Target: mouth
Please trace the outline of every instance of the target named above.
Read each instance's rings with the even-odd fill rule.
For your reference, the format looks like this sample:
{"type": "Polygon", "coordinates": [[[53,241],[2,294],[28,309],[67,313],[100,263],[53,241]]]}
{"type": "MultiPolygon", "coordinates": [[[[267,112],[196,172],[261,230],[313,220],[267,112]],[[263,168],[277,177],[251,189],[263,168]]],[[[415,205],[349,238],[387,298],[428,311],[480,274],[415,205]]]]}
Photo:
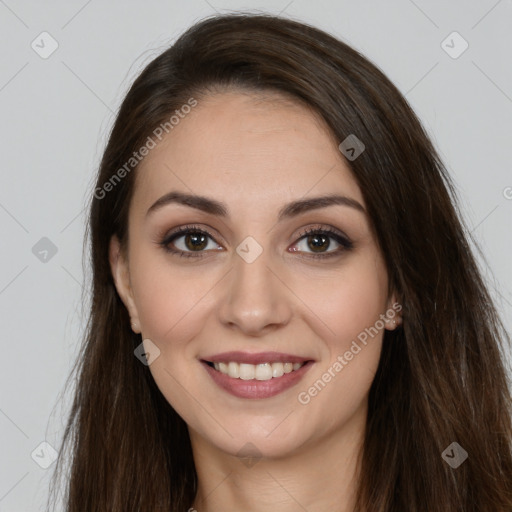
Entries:
{"type": "Polygon", "coordinates": [[[276,395],[295,385],[304,375],[314,363],[314,360],[280,353],[269,353],[251,354],[239,352],[231,352],[213,356],[200,360],[205,369],[216,384],[225,391],[240,398],[268,398],[276,395]]]}
{"type": "Polygon", "coordinates": [[[298,370],[309,361],[298,363],[286,362],[266,362],[258,364],[239,363],[234,361],[224,362],[219,362],[203,361],[208,365],[217,371],[234,379],[266,381],[272,379],[280,378],[284,375],[298,370]]]}

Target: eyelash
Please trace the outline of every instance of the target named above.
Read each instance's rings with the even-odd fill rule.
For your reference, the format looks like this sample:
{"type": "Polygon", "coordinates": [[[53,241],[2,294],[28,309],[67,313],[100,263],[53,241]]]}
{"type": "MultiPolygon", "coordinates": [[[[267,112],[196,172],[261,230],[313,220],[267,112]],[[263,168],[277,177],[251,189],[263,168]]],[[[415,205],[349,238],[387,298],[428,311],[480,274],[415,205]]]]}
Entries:
{"type": "MultiPolygon", "coordinates": [[[[305,253],[308,255],[301,257],[317,259],[323,259],[340,255],[343,252],[353,249],[353,243],[345,236],[329,228],[307,228],[299,237],[297,242],[313,234],[318,234],[325,235],[335,240],[340,246],[336,250],[325,253],[305,253]]],[[[214,236],[206,229],[191,225],[187,225],[179,228],[167,235],[159,243],[165,252],[182,257],[202,257],[205,251],[182,251],[178,249],[173,249],[169,247],[170,244],[185,234],[193,233],[206,235],[215,241],[214,236]]]]}

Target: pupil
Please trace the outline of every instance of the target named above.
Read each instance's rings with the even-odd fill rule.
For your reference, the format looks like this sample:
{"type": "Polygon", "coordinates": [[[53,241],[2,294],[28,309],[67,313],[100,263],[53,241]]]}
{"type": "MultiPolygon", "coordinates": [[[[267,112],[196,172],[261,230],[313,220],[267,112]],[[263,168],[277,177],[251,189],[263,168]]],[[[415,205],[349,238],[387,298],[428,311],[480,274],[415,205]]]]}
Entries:
{"type": "Polygon", "coordinates": [[[328,237],[322,234],[315,234],[317,235],[312,235],[308,237],[308,242],[310,242],[314,245],[312,247],[313,251],[317,252],[321,252],[320,250],[323,248],[327,249],[329,245],[329,241],[328,237]]]}
{"type": "Polygon", "coordinates": [[[194,234],[190,234],[186,235],[186,242],[187,248],[191,249],[192,250],[203,249],[206,245],[205,240],[206,242],[206,237],[204,234],[200,233],[196,233],[194,234]]]}

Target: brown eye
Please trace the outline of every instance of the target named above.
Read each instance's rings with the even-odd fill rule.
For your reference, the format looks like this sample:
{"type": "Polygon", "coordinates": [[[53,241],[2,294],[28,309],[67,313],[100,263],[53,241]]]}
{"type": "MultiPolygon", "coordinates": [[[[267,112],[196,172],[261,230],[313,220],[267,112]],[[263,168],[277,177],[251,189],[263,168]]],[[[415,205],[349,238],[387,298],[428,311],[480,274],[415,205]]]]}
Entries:
{"type": "Polygon", "coordinates": [[[307,238],[307,242],[308,246],[315,252],[322,252],[325,248],[325,250],[329,248],[330,242],[329,238],[325,235],[321,234],[317,234],[313,235],[309,235],[307,238]]]}
{"type": "Polygon", "coordinates": [[[353,243],[344,235],[331,229],[310,229],[305,232],[294,246],[293,252],[303,252],[305,257],[320,258],[339,256],[343,253],[353,248],[353,243]],[[333,250],[329,250],[332,246],[333,250]]]}
{"type": "Polygon", "coordinates": [[[204,252],[208,249],[218,250],[223,248],[216,244],[212,235],[204,230],[190,226],[185,226],[169,234],[159,243],[164,249],[167,252],[181,256],[202,256],[204,252]]]}
{"type": "Polygon", "coordinates": [[[185,245],[189,250],[194,251],[203,249],[207,246],[207,242],[208,236],[200,232],[195,232],[197,233],[192,233],[184,235],[185,245]]]}

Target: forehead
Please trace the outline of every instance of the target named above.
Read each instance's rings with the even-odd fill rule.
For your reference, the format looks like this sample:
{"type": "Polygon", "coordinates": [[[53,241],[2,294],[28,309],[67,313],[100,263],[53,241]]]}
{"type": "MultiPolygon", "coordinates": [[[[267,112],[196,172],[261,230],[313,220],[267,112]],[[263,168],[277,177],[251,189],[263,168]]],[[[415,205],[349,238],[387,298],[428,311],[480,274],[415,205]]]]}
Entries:
{"type": "Polygon", "coordinates": [[[252,205],[252,209],[277,208],[285,202],[312,194],[340,192],[363,203],[362,195],[349,167],[338,149],[338,143],[321,117],[305,106],[276,94],[225,92],[206,97],[170,131],[144,159],[137,170],[133,207],[147,209],[158,197],[172,190],[216,197],[234,205],[252,205]]]}

